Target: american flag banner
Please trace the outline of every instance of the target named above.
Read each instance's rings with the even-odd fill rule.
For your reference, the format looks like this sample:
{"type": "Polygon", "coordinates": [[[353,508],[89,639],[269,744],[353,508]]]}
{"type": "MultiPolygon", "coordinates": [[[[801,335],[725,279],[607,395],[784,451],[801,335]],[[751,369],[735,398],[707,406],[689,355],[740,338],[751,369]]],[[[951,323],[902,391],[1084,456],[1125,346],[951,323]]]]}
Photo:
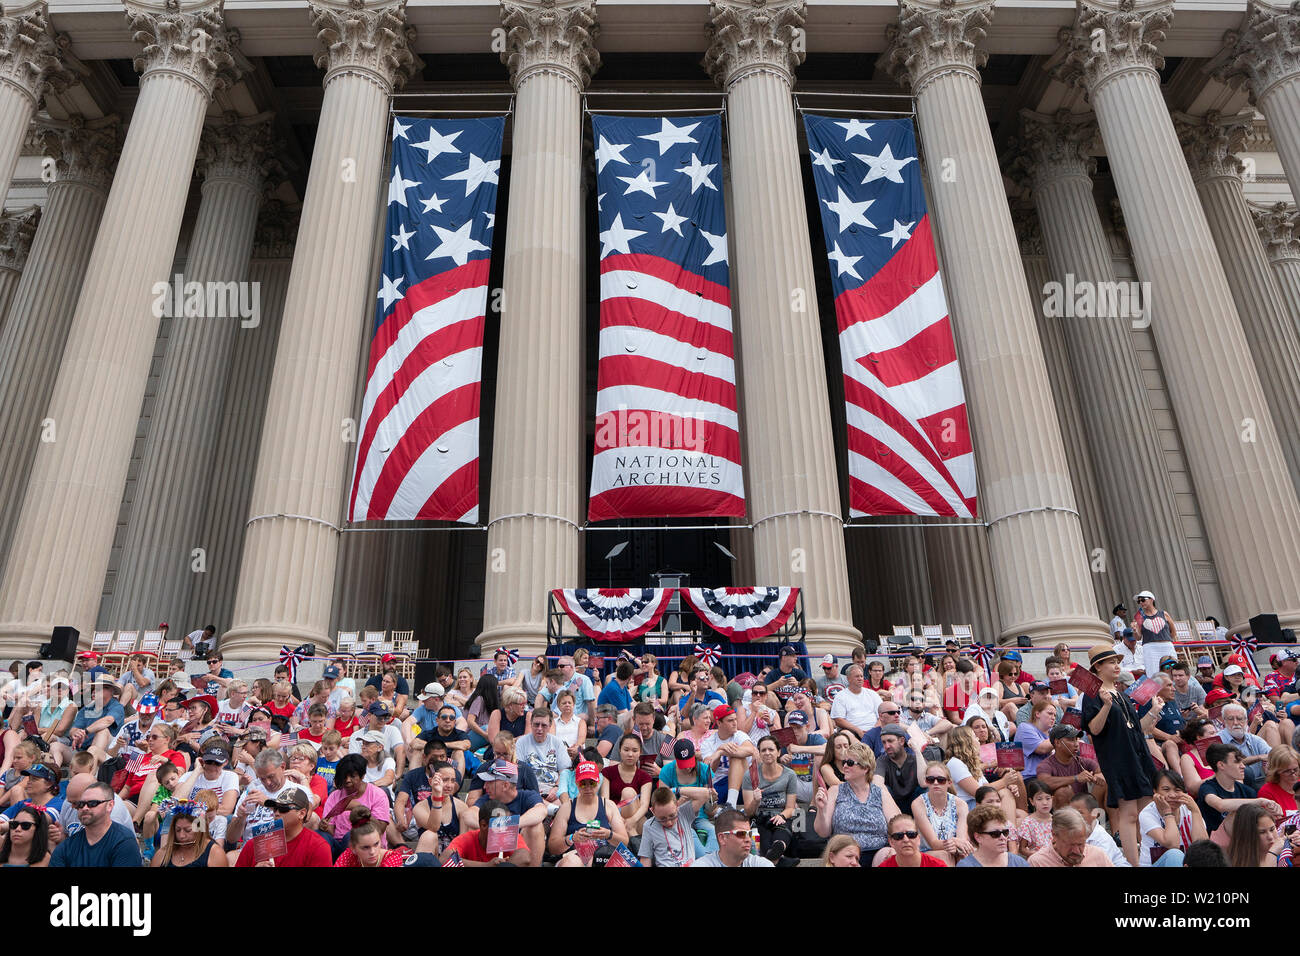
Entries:
{"type": "Polygon", "coordinates": [[[910,119],[867,121],[806,115],[805,122],[835,297],[846,396],[851,515],[976,516],[975,466],[963,386],[925,200],[913,126],[910,119]]]}
{"type": "Polygon", "coordinates": [[[386,235],[348,520],[443,520],[474,523],[478,517],[479,409],[483,336],[504,118],[434,119],[394,116],[386,235]]]}
{"type": "Polygon", "coordinates": [[[601,303],[594,459],[588,518],[593,521],[627,517],[741,516],[745,514],[734,359],[725,214],[722,189],[720,115],[673,117],[593,116],[599,218],[601,303]]]}
{"type": "Polygon", "coordinates": [[[624,867],[628,868],[641,867],[642,865],[634,853],[624,843],[619,843],[614,849],[606,864],[606,868],[624,867]]]}

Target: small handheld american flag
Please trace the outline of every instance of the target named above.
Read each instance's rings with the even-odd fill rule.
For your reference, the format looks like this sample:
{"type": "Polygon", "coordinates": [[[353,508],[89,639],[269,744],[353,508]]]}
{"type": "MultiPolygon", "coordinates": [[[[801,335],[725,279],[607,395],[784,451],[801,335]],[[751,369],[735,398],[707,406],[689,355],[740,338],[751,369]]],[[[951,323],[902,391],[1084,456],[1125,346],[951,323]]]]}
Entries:
{"type": "Polygon", "coordinates": [[[642,865],[639,860],[626,845],[620,843],[614,850],[606,864],[606,868],[623,867],[641,867],[642,865]]]}
{"type": "Polygon", "coordinates": [[[464,864],[459,854],[453,851],[447,861],[442,864],[442,867],[446,868],[455,867],[464,868],[464,864]]]}

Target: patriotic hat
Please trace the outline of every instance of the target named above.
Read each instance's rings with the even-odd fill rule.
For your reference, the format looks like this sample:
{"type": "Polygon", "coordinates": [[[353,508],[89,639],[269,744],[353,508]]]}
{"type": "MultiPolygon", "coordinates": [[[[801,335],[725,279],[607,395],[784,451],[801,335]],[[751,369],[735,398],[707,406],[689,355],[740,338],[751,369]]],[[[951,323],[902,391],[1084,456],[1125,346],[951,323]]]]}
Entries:
{"type": "Polygon", "coordinates": [[[208,707],[209,718],[218,712],[218,705],[215,697],[208,694],[202,694],[188,698],[185,702],[186,706],[195,703],[201,703],[208,707]]]}
{"type": "Polygon", "coordinates": [[[821,665],[824,667],[834,667],[836,663],[836,657],[832,654],[827,654],[822,658],[821,665]]]}
{"type": "Polygon", "coordinates": [[[20,771],[20,776],[37,777],[54,784],[59,783],[59,772],[47,765],[38,763],[27,769],[20,771]]]}
{"type": "Polygon", "coordinates": [[[600,777],[600,773],[594,762],[585,761],[578,764],[575,771],[575,780],[580,783],[586,780],[598,781],[600,777]]]}
{"type": "Polygon", "coordinates": [[[141,698],[136,707],[137,714],[156,714],[160,708],[158,698],[152,694],[148,694],[141,698]]]}
{"type": "Polygon", "coordinates": [[[787,722],[790,726],[805,725],[808,723],[808,716],[803,710],[794,710],[787,716],[787,722]]]}

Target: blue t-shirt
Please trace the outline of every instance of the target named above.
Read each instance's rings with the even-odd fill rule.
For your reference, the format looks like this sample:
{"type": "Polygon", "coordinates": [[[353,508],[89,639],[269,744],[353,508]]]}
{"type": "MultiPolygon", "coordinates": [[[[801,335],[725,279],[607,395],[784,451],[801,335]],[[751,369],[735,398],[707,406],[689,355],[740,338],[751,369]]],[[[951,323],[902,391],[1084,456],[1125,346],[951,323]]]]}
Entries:
{"type": "MultiPolygon", "coordinates": [[[[62,796],[55,796],[45,805],[36,809],[51,813],[57,818],[63,807],[64,799],[62,796]]],[[[19,810],[28,805],[28,801],[22,801],[16,805],[8,808],[1,814],[6,818],[13,818],[19,810]]]]}
{"type": "MultiPolygon", "coordinates": [[[[506,805],[512,815],[521,816],[530,809],[543,801],[540,793],[532,790],[518,789],[516,798],[506,805]]],[[[476,803],[476,807],[484,807],[490,800],[486,793],[476,803]]]]}
{"type": "Polygon", "coordinates": [[[327,785],[327,792],[332,792],[335,788],[335,770],[339,761],[338,760],[330,761],[323,756],[318,756],[316,767],[316,773],[324,779],[327,785]]]}
{"type": "MultiPolygon", "coordinates": [[[[667,787],[676,793],[681,785],[678,778],[676,761],[666,761],[660,770],[659,779],[660,785],[667,787]]],[[[697,759],[696,771],[698,779],[693,783],[686,786],[713,787],[713,776],[712,769],[703,762],[697,759]]],[[[702,805],[696,819],[708,822],[708,817],[702,805]]]]}
{"type": "Polygon", "coordinates": [[[1032,752],[1042,743],[1050,738],[1030,722],[1024,722],[1017,726],[1014,741],[1021,743],[1023,748],[1025,767],[1021,775],[1025,778],[1036,777],[1038,766],[1052,750],[1042,754],[1036,754],[1032,752]]]}
{"type": "MultiPolygon", "coordinates": [[[[706,692],[703,701],[696,701],[693,703],[703,703],[707,705],[711,708],[720,705],[727,705],[728,701],[724,695],[718,691],[711,689],[706,692]]],[[[687,708],[688,698],[684,696],[679,706],[679,710],[682,715],[688,716],[687,708]]]]}
{"type": "Polygon", "coordinates": [[[1156,725],[1158,729],[1167,734],[1176,735],[1180,733],[1186,723],[1179,708],[1174,701],[1169,701],[1164,704],[1161,716],[1156,725]]]}
{"type": "MultiPolygon", "coordinates": [[[[115,737],[120,729],[125,719],[125,712],[121,703],[115,699],[110,701],[106,707],[95,706],[82,708],[78,713],[73,723],[73,728],[87,729],[91,725],[107,715],[112,718],[112,724],[108,729],[111,737],[115,737]]],[[[87,737],[87,744],[91,742],[87,737]]]]}
{"type": "Polygon", "coordinates": [[[119,823],[113,823],[106,834],[93,846],[89,845],[85,829],[79,831],[63,841],[55,848],[50,861],[49,867],[95,868],[114,867],[142,867],[142,859],[135,835],[131,829],[119,823]]]}
{"type": "MultiPolygon", "coordinates": [[[[1007,857],[1007,867],[1029,867],[1029,863],[1022,857],[1008,852],[1007,857]]],[[[983,865],[972,855],[968,855],[960,860],[956,865],[958,867],[978,867],[982,868],[983,865]]]]}
{"type": "Polygon", "coordinates": [[[632,700],[630,692],[616,681],[612,681],[603,688],[598,697],[597,702],[598,707],[605,704],[610,704],[616,707],[619,711],[630,710],[632,705],[632,700]]]}

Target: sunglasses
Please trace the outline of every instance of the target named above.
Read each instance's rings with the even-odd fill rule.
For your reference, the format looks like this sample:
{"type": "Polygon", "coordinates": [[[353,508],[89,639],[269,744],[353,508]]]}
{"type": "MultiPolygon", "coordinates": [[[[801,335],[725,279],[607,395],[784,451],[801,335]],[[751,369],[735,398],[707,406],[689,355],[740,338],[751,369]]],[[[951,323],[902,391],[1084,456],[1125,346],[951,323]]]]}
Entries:
{"type": "Polygon", "coordinates": [[[724,831],[717,835],[730,835],[740,837],[748,840],[750,836],[750,831],[743,829],[736,829],[738,830],[724,831]]]}
{"type": "Polygon", "coordinates": [[[847,758],[841,761],[841,766],[846,767],[854,767],[858,766],[858,761],[852,758],[847,758]]]}
{"type": "Polygon", "coordinates": [[[927,776],[924,781],[928,784],[944,784],[948,782],[949,778],[945,776],[927,776]]]}
{"type": "Polygon", "coordinates": [[[919,835],[919,831],[915,830],[901,830],[893,833],[889,834],[889,839],[895,841],[900,841],[905,839],[909,840],[916,839],[919,835]]]}
{"type": "Polygon", "coordinates": [[[72,801],[73,807],[78,810],[85,809],[91,809],[96,808],[111,801],[104,799],[89,799],[85,800],[72,801]]]}
{"type": "Polygon", "coordinates": [[[35,828],[36,824],[32,821],[13,821],[10,825],[12,829],[23,831],[31,830],[35,828]]]}
{"type": "Polygon", "coordinates": [[[878,713],[887,716],[896,716],[900,715],[901,711],[899,710],[882,710],[878,713]]]}
{"type": "Polygon", "coordinates": [[[986,831],[978,831],[980,834],[996,839],[1009,836],[1011,830],[1006,828],[986,831]]]}

